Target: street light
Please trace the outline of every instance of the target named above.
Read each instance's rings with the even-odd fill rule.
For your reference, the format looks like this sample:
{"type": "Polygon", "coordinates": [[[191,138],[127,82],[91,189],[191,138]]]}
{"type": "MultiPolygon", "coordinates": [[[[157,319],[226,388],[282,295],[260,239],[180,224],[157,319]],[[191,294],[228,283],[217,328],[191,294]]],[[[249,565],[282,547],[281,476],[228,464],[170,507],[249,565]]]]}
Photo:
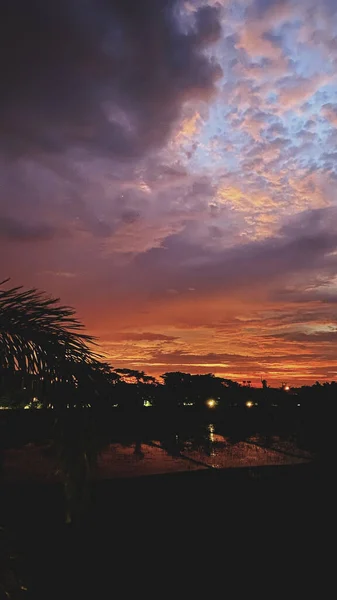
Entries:
{"type": "Polygon", "coordinates": [[[214,399],[208,399],[206,403],[209,409],[210,408],[215,408],[217,403],[214,399]]]}

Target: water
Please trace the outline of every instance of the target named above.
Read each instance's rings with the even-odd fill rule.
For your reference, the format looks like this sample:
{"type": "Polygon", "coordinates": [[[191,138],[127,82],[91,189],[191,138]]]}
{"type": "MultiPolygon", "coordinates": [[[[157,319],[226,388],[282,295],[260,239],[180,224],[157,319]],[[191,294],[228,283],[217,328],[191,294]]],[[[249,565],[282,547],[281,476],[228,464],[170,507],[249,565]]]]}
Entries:
{"type": "MultiPolygon", "coordinates": [[[[264,435],[258,434],[237,438],[224,435],[218,431],[216,425],[211,423],[190,431],[167,433],[160,439],[154,439],[143,442],[114,443],[107,445],[99,458],[97,471],[94,476],[100,479],[105,479],[184,472],[209,469],[219,469],[303,464],[311,461],[313,457],[311,453],[300,448],[294,436],[264,435]]],[[[20,449],[6,451],[4,463],[4,478],[13,481],[24,480],[51,481],[59,477],[55,474],[56,466],[52,462],[47,448],[31,444],[20,449]]]]}
{"type": "Polygon", "coordinates": [[[237,439],[217,433],[215,424],[209,424],[206,428],[189,437],[182,437],[176,436],[171,446],[165,442],[155,441],[156,445],[164,448],[174,456],[179,455],[197,464],[216,469],[247,467],[255,467],[300,464],[310,461],[313,457],[309,452],[299,448],[295,440],[290,437],[254,435],[243,439],[237,439]]]}

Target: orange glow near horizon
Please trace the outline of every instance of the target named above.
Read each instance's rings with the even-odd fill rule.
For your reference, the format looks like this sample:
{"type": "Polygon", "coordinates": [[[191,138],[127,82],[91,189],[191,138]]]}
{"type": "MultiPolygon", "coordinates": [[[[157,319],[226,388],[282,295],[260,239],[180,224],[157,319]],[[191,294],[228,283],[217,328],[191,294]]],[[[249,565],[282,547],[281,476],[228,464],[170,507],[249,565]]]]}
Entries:
{"type": "MultiPolygon", "coordinates": [[[[337,362],[329,339],[320,338],[320,331],[329,326],[317,322],[301,334],[296,333],[298,328],[303,329],[301,318],[306,307],[259,305],[255,303],[246,306],[239,301],[236,315],[230,300],[226,318],[221,320],[217,306],[221,299],[195,298],[193,311],[189,300],[181,299],[180,305],[174,297],[174,304],[164,303],[140,304],[138,312],[133,312],[130,324],[128,311],[117,306],[112,312],[119,317],[119,325],[116,317],[109,323],[110,315],[105,319],[101,311],[102,325],[98,325],[95,314],[95,327],[88,328],[99,336],[101,348],[113,366],[119,368],[128,367],[140,370],[157,377],[168,371],[180,371],[194,373],[213,373],[218,376],[234,380],[240,383],[249,379],[254,387],[261,386],[261,379],[266,379],[270,385],[279,387],[285,380],[292,386],[311,384],[318,380],[324,381],[337,379],[337,362]],[[212,314],[220,320],[210,327],[205,313],[213,308],[212,314]],[[149,310],[141,312],[144,305],[149,310]],[[287,324],[288,315],[291,322],[287,324]]],[[[88,313],[89,326],[91,320],[88,313]]],[[[328,320],[323,314],[323,320],[328,320]]]]}
{"type": "Polygon", "coordinates": [[[194,373],[213,373],[218,376],[234,380],[240,383],[249,379],[254,387],[261,386],[261,380],[266,379],[270,385],[279,387],[283,381],[288,381],[290,386],[295,386],[337,379],[337,362],[328,337],[325,341],[325,331],[330,332],[329,307],[318,307],[322,317],[306,327],[300,322],[309,307],[298,305],[279,305],[254,301],[245,304],[243,298],[238,300],[235,311],[233,299],[226,297],[226,304],[221,297],[206,297],[195,294],[193,303],[189,297],[166,298],[150,302],[140,296],[131,306],[129,298],[124,304],[107,304],[102,296],[100,310],[92,312],[90,305],[81,315],[89,331],[98,337],[99,348],[114,367],[141,370],[158,378],[167,371],[178,371],[194,373]],[[210,327],[207,315],[212,315],[214,322],[210,327]],[[298,329],[304,333],[297,334],[298,329]]]}

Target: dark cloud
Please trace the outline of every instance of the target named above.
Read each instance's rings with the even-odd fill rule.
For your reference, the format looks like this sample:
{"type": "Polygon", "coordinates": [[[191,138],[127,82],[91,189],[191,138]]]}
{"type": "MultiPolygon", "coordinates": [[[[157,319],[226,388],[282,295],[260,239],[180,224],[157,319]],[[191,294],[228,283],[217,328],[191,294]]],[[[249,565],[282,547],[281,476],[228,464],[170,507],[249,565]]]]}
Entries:
{"type": "Polygon", "coordinates": [[[207,97],[214,91],[214,83],[220,72],[220,67],[210,61],[203,52],[207,45],[217,39],[220,34],[217,8],[204,7],[192,15],[188,31],[183,31],[179,14],[183,4],[178,0],[89,0],[82,2],[75,0],[62,0],[52,3],[41,0],[3,0],[0,11],[0,34],[2,49],[0,60],[0,70],[2,90],[0,97],[2,151],[22,154],[43,151],[61,151],[69,147],[90,148],[122,157],[140,155],[147,149],[162,144],[179,113],[182,102],[192,97],[207,97]]]}
{"type": "Polygon", "coordinates": [[[282,47],[283,40],[283,36],[279,34],[276,34],[271,31],[270,31],[263,33],[262,38],[268,41],[273,45],[276,47],[282,47]]]}
{"type": "Polygon", "coordinates": [[[268,134],[268,136],[273,137],[276,135],[287,135],[288,133],[287,129],[280,123],[274,123],[266,130],[266,134],[268,134]]]}
{"type": "Polygon", "coordinates": [[[325,208],[321,208],[304,211],[294,216],[281,228],[280,233],[289,239],[296,239],[305,236],[309,239],[322,238],[326,237],[327,245],[332,244],[333,247],[337,240],[337,236],[335,236],[335,227],[337,219],[337,210],[333,207],[329,207],[325,208]]]}
{"type": "Polygon", "coordinates": [[[237,363],[245,363],[252,360],[249,357],[236,354],[216,353],[198,354],[185,352],[178,350],[177,351],[167,352],[158,351],[152,355],[152,359],[156,362],[162,362],[167,364],[178,365],[176,364],[185,365],[203,363],[218,364],[235,361],[237,363]]]}
{"type": "Polygon", "coordinates": [[[234,365],[236,367],[255,364],[255,366],[267,363],[282,363],[285,359],[305,361],[312,359],[312,355],[308,354],[302,354],[300,358],[297,354],[274,354],[271,356],[260,355],[256,356],[251,356],[239,354],[221,353],[212,353],[200,354],[178,351],[166,352],[159,351],[152,354],[152,358],[154,362],[164,363],[168,365],[196,365],[201,364],[206,365],[219,364],[217,365],[225,364],[234,365]]]}
{"type": "Polygon", "coordinates": [[[282,338],[288,341],[301,343],[306,342],[310,344],[325,343],[336,343],[337,339],[337,331],[319,331],[321,332],[307,333],[299,332],[295,332],[280,334],[273,335],[273,337],[278,338],[282,338]]]}
{"type": "Polygon", "coordinates": [[[123,223],[130,224],[134,223],[139,220],[141,214],[137,211],[133,210],[129,209],[131,210],[124,210],[121,216],[121,219],[123,223]]]}
{"type": "Polygon", "coordinates": [[[179,338],[176,337],[158,333],[146,332],[133,332],[127,333],[121,332],[123,333],[118,333],[114,335],[114,339],[121,341],[171,341],[169,342],[175,341],[179,338]]]}
{"type": "Polygon", "coordinates": [[[219,227],[215,226],[211,226],[207,229],[209,229],[209,233],[212,238],[217,239],[221,239],[224,235],[224,231],[219,227]]]}
{"type": "Polygon", "coordinates": [[[287,282],[292,276],[296,276],[300,289],[300,278],[331,276],[337,273],[337,257],[334,253],[337,248],[337,237],[336,233],[337,213],[335,209],[325,208],[305,211],[289,220],[279,231],[277,236],[236,246],[219,251],[215,251],[186,242],[183,234],[172,236],[165,244],[165,248],[158,248],[136,258],[135,263],[136,271],[143,274],[142,279],[152,293],[161,294],[170,289],[174,289],[181,293],[188,293],[188,288],[195,288],[200,295],[207,295],[213,292],[221,293],[246,288],[253,294],[277,282],[287,282]]]}
{"type": "Polygon", "coordinates": [[[30,224],[24,223],[14,218],[8,217],[0,217],[0,238],[1,238],[17,242],[29,242],[48,241],[56,237],[60,232],[54,227],[48,224],[44,223],[30,224]]]}

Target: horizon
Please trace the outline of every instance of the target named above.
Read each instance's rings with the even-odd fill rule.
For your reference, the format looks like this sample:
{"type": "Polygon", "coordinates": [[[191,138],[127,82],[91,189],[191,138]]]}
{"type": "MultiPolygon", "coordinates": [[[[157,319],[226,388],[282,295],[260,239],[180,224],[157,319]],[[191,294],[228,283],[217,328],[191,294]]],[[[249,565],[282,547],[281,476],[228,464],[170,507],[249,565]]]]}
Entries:
{"type": "Polygon", "coordinates": [[[10,277],[10,285],[41,289],[73,307],[89,333],[97,337],[100,350],[114,368],[136,368],[156,377],[170,371],[206,373],[240,382],[249,380],[257,388],[265,378],[269,386],[279,387],[283,381],[292,387],[336,380],[337,226],[336,184],[337,102],[337,8],[335,0],[213,0],[89,0],[80,8],[76,0],[59,0],[56,8],[40,0],[31,4],[20,0],[9,4],[0,21],[0,31],[6,51],[0,60],[4,92],[0,100],[2,115],[0,157],[0,198],[1,280],[10,277]]]}

